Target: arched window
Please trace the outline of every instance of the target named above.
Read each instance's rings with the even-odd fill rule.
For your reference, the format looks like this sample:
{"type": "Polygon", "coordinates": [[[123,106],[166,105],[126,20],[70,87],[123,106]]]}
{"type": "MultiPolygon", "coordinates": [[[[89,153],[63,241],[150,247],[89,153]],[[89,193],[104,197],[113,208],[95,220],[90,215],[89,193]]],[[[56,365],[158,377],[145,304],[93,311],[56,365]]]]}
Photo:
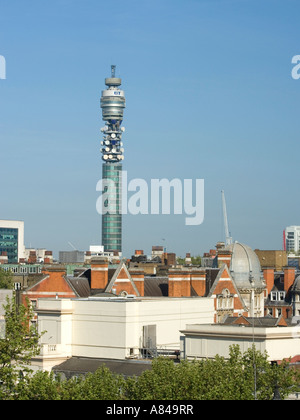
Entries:
{"type": "Polygon", "coordinates": [[[221,293],[222,294],[217,295],[217,309],[233,309],[233,297],[230,292],[227,288],[224,288],[221,293]]]}

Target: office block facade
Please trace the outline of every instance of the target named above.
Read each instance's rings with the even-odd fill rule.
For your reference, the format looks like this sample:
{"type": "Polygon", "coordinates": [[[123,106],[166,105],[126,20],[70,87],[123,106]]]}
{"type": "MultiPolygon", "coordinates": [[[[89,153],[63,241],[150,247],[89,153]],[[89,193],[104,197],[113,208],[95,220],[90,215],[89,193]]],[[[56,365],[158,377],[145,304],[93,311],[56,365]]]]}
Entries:
{"type": "Polygon", "coordinates": [[[21,258],[24,258],[25,254],[24,237],[24,221],[4,220],[0,220],[0,255],[7,255],[8,263],[18,263],[21,258]]]}
{"type": "Polygon", "coordinates": [[[296,253],[300,251],[300,226],[290,226],[285,229],[286,252],[294,252],[296,253]]]}

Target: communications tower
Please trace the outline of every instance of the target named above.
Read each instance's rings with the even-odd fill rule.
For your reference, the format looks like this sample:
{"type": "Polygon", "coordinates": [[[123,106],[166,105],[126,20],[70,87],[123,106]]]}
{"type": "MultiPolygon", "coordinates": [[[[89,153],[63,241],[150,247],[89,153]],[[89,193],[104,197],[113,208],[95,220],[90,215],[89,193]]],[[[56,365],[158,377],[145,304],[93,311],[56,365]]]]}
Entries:
{"type": "Polygon", "coordinates": [[[102,91],[100,105],[102,109],[102,120],[105,121],[105,126],[100,130],[103,134],[103,139],[101,142],[101,150],[103,163],[102,168],[102,180],[113,180],[113,188],[108,184],[105,189],[107,199],[104,203],[105,211],[102,215],[102,244],[104,247],[104,251],[113,251],[122,252],[122,214],[121,210],[122,172],[122,162],[124,158],[124,151],[122,141],[122,134],[126,129],[121,126],[123,119],[123,112],[126,105],[124,91],[120,89],[121,83],[121,79],[115,76],[115,71],[116,65],[111,65],[111,77],[105,79],[106,89],[102,91]]]}

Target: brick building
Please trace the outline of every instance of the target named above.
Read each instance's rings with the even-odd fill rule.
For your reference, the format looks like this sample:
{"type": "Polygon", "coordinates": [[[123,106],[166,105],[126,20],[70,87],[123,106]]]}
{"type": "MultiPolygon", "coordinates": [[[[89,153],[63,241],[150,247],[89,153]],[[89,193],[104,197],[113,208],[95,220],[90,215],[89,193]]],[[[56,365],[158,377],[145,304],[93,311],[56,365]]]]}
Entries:
{"type": "Polygon", "coordinates": [[[283,272],[276,272],[274,267],[266,267],[263,271],[267,287],[267,291],[265,303],[265,315],[269,315],[276,317],[282,316],[286,318],[291,318],[294,316],[300,316],[300,276],[296,276],[296,268],[291,266],[283,267],[283,272]]]}
{"type": "MultiPolygon", "coordinates": [[[[259,317],[264,315],[264,300],[266,296],[266,282],[270,288],[269,277],[263,277],[258,258],[254,252],[248,246],[236,243],[228,247],[218,247],[214,267],[203,267],[185,266],[169,267],[163,275],[147,275],[140,265],[128,267],[124,260],[117,265],[109,264],[108,260],[102,257],[92,257],[90,267],[80,272],[78,276],[67,276],[65,267],[60,265],[44,266],[42,279],[23,293],[24,298],[27,294],[35,307],[36,300],[41,297],[75,298],[93,296],[111,296],[160,297],[179,298],[208,297],[214,300],[215,315],[215,322],[221,322],[228,316],[252,316],[259,317]]],[[[292,277],[285,281],[293,282],[292,277]]]]}
{"type": "Polygon", "coordinates": [[[109,265],[107,260],[100,257],[96,257],[91,260],[91,268],[81,271],[78,276],[68,276],[64,265],[47,265],[42,268],[42,277],[34,284],[22,292],[22,299],[24,304],[27,297],[35,309],[38,298],[76,298],[109,294],[125,296],[129,295],[144,296],[144,273],[139,270],[135,269],[129,271],[123,261],[118,265],[109,265]]]}
{"type": "Polygon", "coordinates": [[[284,267],[288,265],[287,252],[283,250],[263,250],[255,249],[254,251],[258,257],[262,268],[263,269],[267,267],[274,267],[276,271],[281,271],[284,267]]]}

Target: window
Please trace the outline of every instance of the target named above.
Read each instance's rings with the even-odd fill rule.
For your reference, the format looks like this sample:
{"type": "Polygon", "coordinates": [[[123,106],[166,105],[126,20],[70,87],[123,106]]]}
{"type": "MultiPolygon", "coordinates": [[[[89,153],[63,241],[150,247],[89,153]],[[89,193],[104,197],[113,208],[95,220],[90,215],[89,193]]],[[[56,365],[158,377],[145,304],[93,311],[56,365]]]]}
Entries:
{"type": "Polygon", "coordinates": [[[18,229],[16,228],[0,228],[0,253],[5,251],[8,258],[8,262],[11,263],[17,263],[18,261],[18,229]]]}
{"type": "Polygon", "coordinates": [[[271,301],[284,301],[285,299],[285,291],[279,291],[281,292],[276,291],[272,291],[274,292],[271,292],[271,301]]]}
{"type": "Polygon", "coordinates": [[[221,294],[217,296],[217,309],[233,309],[233,302],[234,302],[233,298],[230,293],[228,289],[223,289],[221,294]]]}
{"type": "Polygon", "coordinates": [[[271,301],[276,301],[277,299],[277,292],[271,292],[271,301]]]}
{"type": "Polygon", "coordinates": [[[35,328],[36,332],[37,330],[37,321],[35,320],[31,320],[30,322],[31,326],[35,328]]]}
{"type": "Polygon", "coordinates": [[[31,300],[31,304],[32,310],[35,310],[37,306],[37,300],[31,300]]]}

